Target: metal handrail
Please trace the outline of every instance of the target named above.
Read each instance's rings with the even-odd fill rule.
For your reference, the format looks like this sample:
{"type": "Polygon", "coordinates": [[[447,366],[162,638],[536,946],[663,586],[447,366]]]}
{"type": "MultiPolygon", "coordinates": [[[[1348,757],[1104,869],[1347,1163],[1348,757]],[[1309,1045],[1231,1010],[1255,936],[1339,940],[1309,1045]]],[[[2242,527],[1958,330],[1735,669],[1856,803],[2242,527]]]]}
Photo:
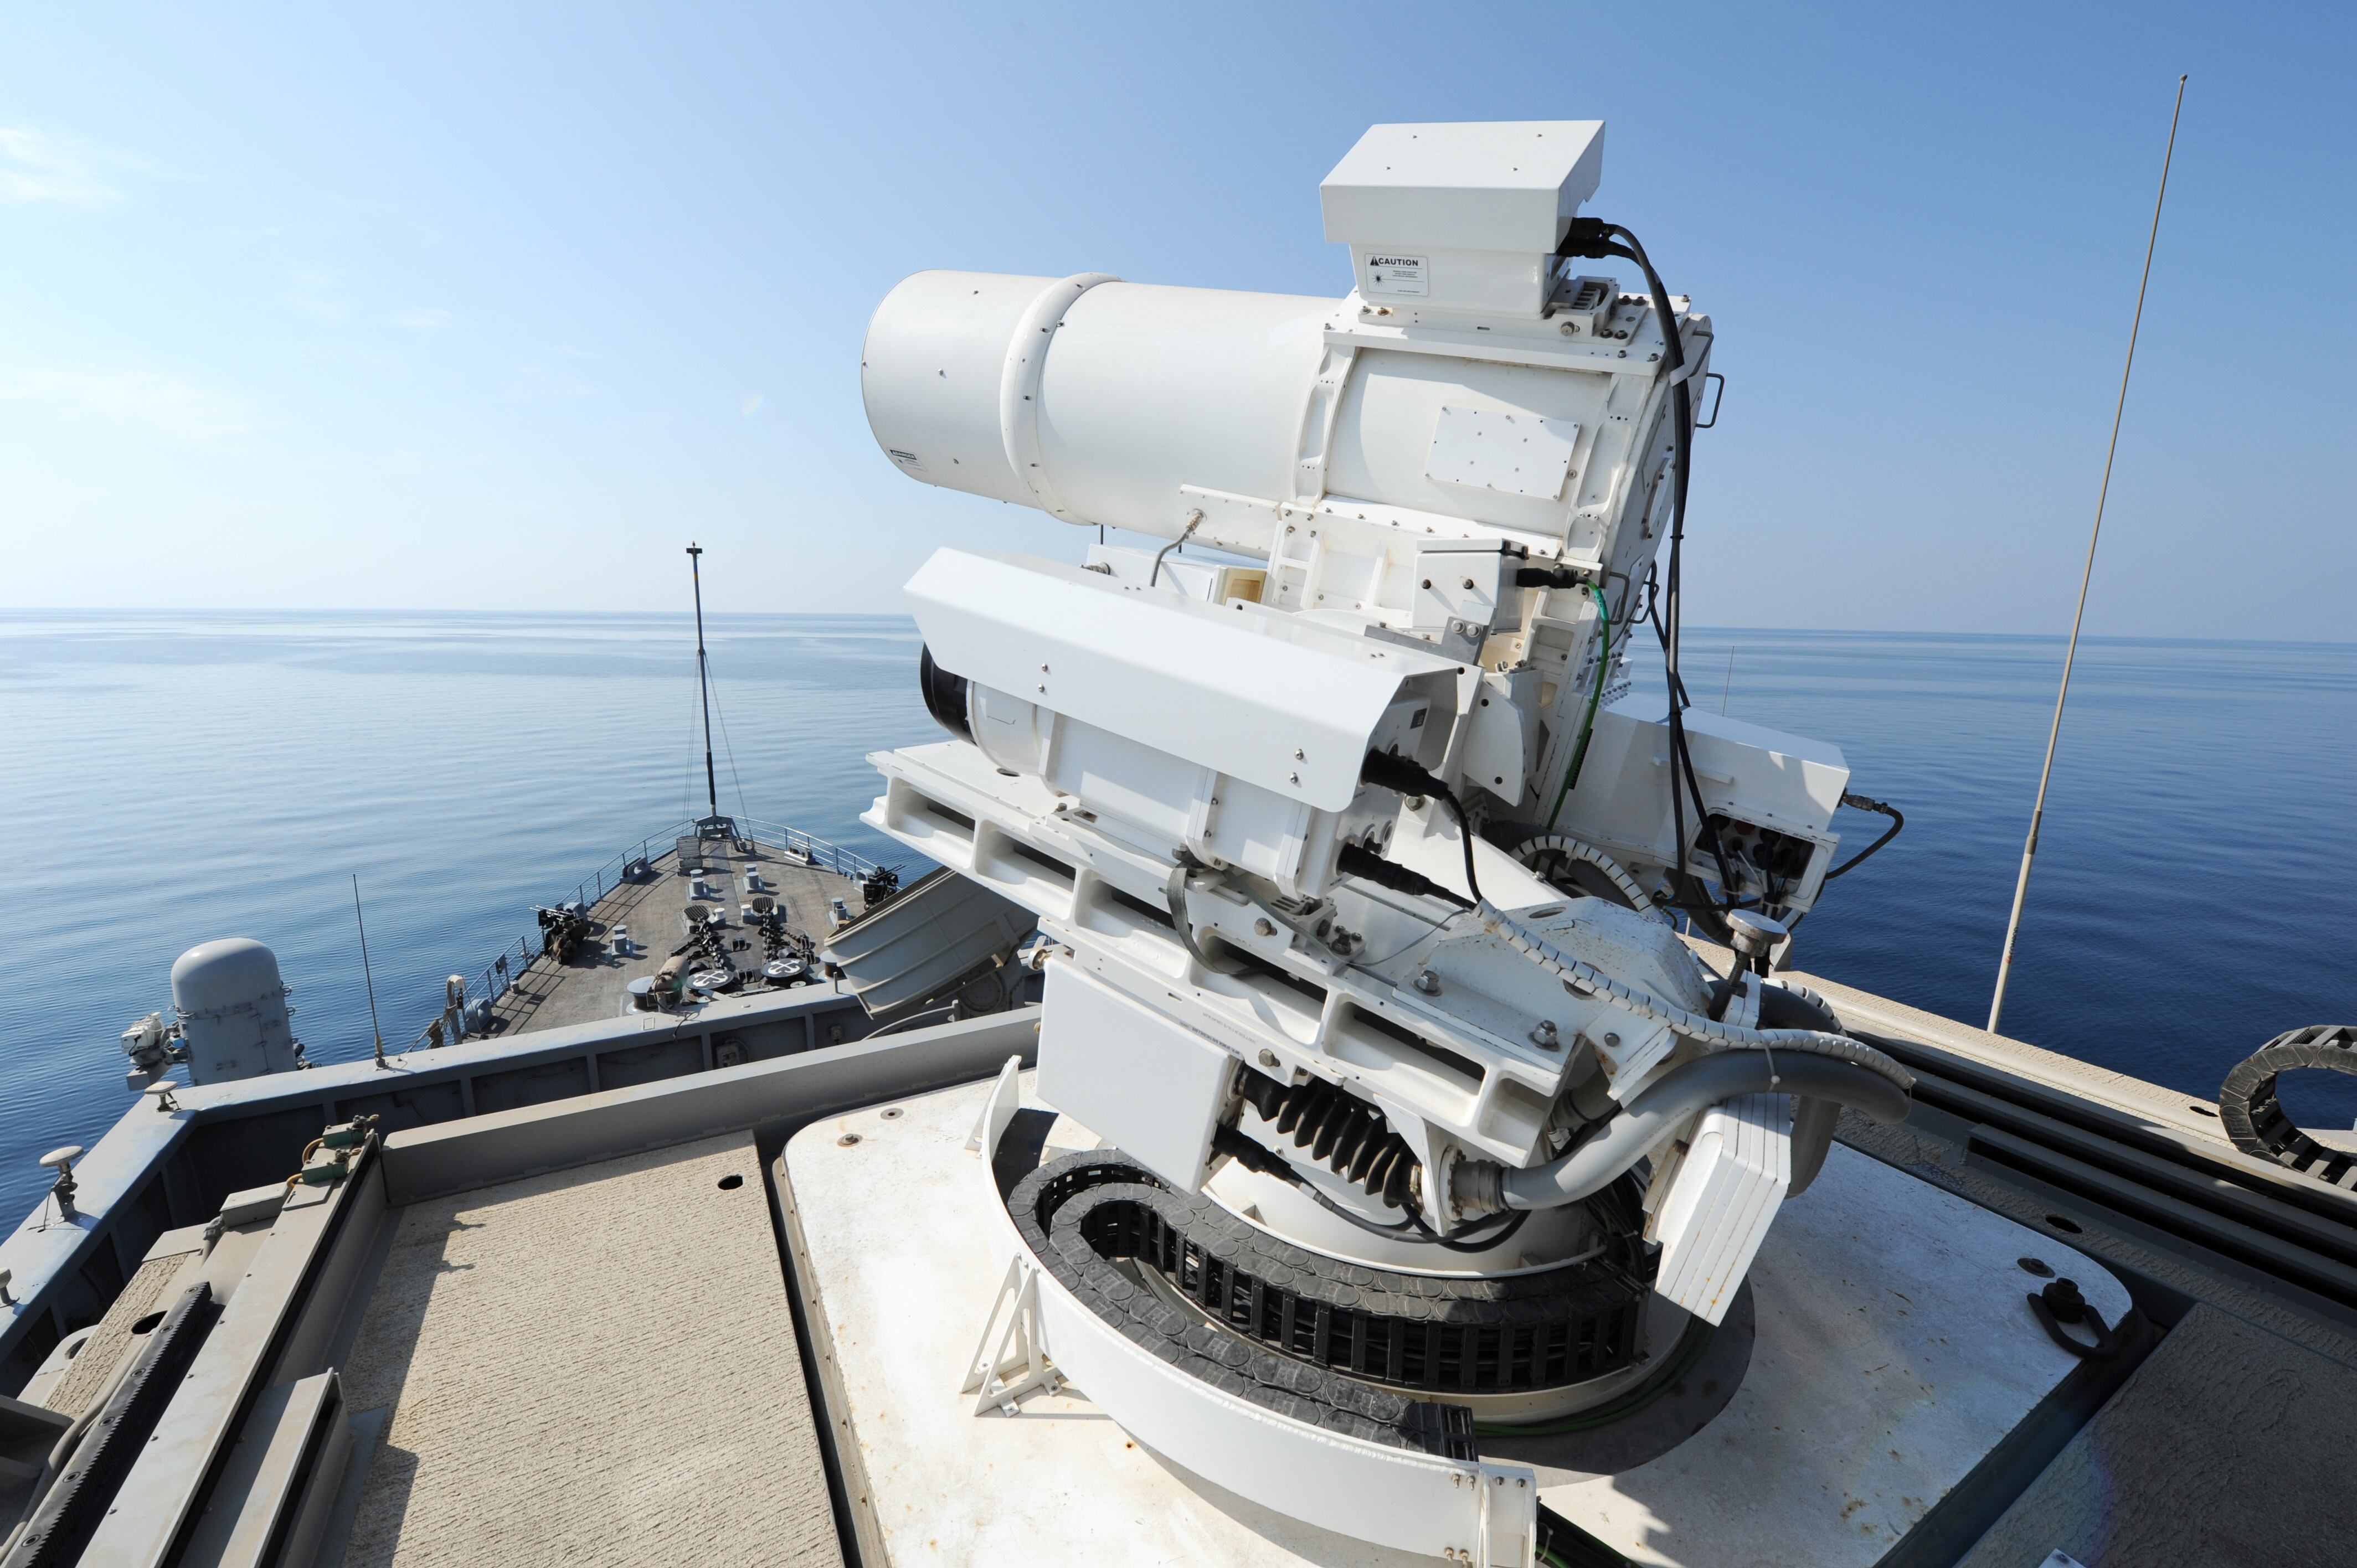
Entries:
{"type": "MultiPolygon", "coordinates": [[[[856,881],[886,866],[856,853],[794,828],[748,815],[732,818],[739,829],[738,837],[795,855],[810,865],[856,881]]],[[[569,901],[593,906],[610,886],[619,886],[621,869],[635,860],[645,860],[651,866],[664,854],[675,852],[675,840],[699,824],[695,819],[685,819],[610,856],[573,889],[569,901]]],[[[533,935],[529,934],[501,949],[477,978],[467,982],[458,1004],[463,1008],[479,996],[494,1004],[511,989],[523,970],[546,950],[533,935]]],[[[407,1048],[414,1049],[425,1041],[444,1015],[439,1014],[412,1038],[407,1048]]]]}
{"type": "Polygon", "coordinates": [[[801,854],[811,864],[856,881],[887,867],[854,852],[794,828],[745,816],[737,821],[759,831],[747,836],[762,843],[764,832],[775,845],[801,854]]]}

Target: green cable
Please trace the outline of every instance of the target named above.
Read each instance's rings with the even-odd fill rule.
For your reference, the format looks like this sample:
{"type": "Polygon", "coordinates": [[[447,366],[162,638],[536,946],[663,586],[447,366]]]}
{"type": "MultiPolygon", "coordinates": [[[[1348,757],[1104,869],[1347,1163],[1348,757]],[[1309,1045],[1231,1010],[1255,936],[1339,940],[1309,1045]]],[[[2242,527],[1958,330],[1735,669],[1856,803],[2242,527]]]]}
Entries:
{"type": "Polygon", "coordinates": [[[1547,829],[1553,831],[1568,791],[1577,785],[1592,736],[1593,725],[1609,663],[1610,621],[1607,601],[1599,585],[1592,582],[1586,585],[1594,598],[1599,622],[1599,644],[1596,674],[1574,755],[1547,820],[1547,829]]]}
{"type": "Polygon", "coordinates": [[[1476,1435],[1494,1437],[1526,1437],[1565,1435],[1598,1429],[1641,1412],[1662,1398],[1697,1364],[1714,1336],[1715,1326],[1697,1316],[1691,1319],[1664,1367],[1643,1385],[1602,1405],[1558,1420],[1529,1424],[1475,1423],[1476,1435]]]}

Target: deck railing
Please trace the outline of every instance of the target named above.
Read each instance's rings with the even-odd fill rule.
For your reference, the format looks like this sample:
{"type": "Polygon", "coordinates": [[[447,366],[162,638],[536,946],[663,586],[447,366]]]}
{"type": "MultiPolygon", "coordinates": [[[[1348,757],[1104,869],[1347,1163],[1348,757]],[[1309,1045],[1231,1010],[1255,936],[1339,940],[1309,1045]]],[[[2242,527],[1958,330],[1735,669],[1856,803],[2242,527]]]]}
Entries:
{"type": "MultiPolygon", "coordinates": [[[[795,828],[748,816],[735,816],[738,838],[751,841],[762,849],[781,852],[813,866],[857,882],[881,867],[880,863],[795,828]]],[[[576,902],[591,907],[621,880],[621,872],[634,861],[644,860],[651,865],[675,851],[677,839],[696,831],[696,820],[684,820],[608,857],[566,896],[553,902],[576,902]]],[[[529,933],[501,950],[479,975],[466,982],[460,1007],[486,998],[495,1005],[525,968],[545,950],[537,933],[529,933]]],[[[425,1044],[442,1020],[439,1015],[414,1036],[406,1049],[425,1044]]]]}

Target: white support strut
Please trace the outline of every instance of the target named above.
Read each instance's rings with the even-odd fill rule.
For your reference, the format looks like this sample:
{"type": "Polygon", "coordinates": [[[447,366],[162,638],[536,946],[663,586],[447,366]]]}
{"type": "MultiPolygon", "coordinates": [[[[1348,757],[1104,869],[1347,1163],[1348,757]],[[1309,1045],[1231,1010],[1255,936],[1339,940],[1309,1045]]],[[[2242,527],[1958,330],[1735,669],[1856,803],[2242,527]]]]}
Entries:
{"type": "Polygon", "coordinates": [[[1026,1254],[1011,1259],[960,1391],[978,1395],[972,1413],[980,1416],[994,1407],[1008,1417],[1015,1414],[1022,1396],[1034,1391],[1055,1392],[1063,1379],[1048,1359],[1040,1329],[1039,1305],[1039,1269],[1026,1254]]]}

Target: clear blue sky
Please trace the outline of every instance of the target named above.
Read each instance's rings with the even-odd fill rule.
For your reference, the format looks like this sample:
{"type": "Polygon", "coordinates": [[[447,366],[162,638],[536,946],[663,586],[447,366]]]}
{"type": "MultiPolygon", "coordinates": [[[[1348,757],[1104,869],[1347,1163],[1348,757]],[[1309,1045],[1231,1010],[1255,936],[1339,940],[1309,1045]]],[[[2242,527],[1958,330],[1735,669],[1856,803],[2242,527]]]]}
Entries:
{"type": "Polygon", "coordinates": [[[0,606],[671,607],[683,542],[701,538],[723,609],[897,609],[899,583],[941,542],[1074,552],[1060,524],[905,480],[874,450],[856,393],[857,349],[871,306],[906,272],[944,266],[1340,295],[1348,263],[1320,239],[1316,182],[1368,124],[1386,120],[1604,117],[1609,126],[1598,213],[1629,223],[1719,326],[1725,417],[1699,444],[1689,575],[1696,624],[2056,631],[2068,624],[2177,73],[2193,73],[2089,628],[2116,633],[2352,639],[2351,274],[2357,253],[2357,27],[2349,6],[10,6],[0,87],[0,606]]]}

